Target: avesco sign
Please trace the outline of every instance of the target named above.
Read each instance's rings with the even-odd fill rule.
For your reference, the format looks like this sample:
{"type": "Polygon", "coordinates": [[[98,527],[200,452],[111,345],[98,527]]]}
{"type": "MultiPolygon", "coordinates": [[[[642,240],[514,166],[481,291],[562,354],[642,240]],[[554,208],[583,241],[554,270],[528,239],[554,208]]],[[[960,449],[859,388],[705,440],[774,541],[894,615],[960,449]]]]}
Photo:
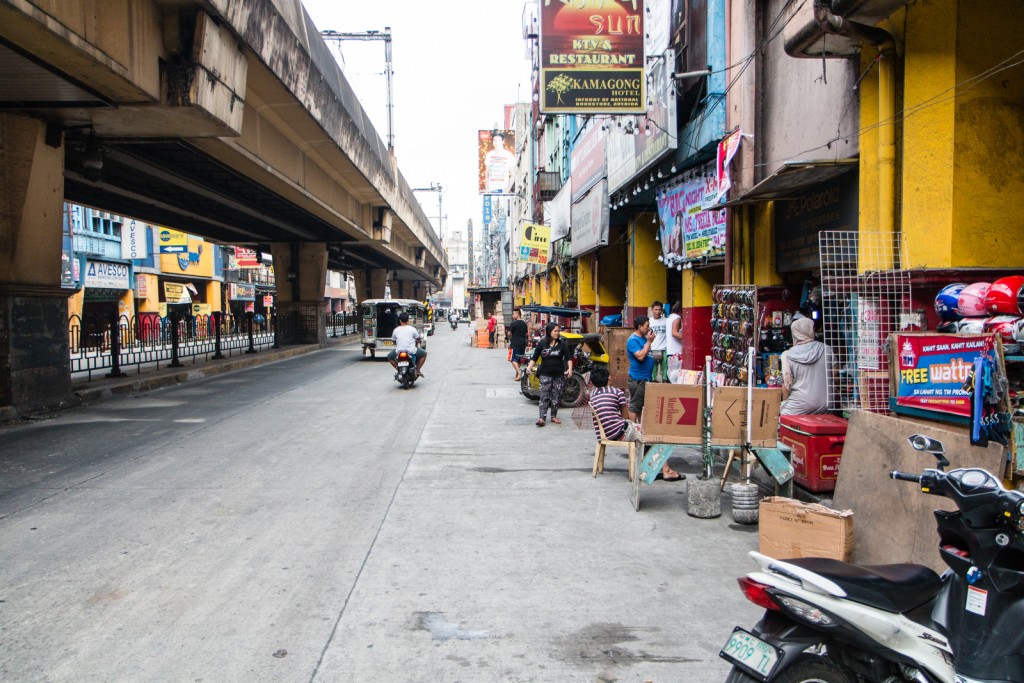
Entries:
{"type": "Polygon", "coordinates": [[[87,260],[86,265],[84,283],[85,287],[125,290],[130,289],[130,268],[127,264],[99,261],[87,260]]]}

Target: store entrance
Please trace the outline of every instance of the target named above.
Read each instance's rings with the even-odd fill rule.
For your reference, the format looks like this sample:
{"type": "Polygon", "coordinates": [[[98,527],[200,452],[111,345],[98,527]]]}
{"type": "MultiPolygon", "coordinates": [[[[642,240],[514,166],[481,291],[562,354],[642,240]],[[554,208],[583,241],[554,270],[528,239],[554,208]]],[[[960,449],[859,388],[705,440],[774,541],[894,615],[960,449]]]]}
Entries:
{"type": "Polygon", "coordinates": [[[665,312],[667,316],[670,311],[671,305],[676,302],[681,301],[682,293],[682,272],[669,267],[666,271],[666,285],[665,312]]]}

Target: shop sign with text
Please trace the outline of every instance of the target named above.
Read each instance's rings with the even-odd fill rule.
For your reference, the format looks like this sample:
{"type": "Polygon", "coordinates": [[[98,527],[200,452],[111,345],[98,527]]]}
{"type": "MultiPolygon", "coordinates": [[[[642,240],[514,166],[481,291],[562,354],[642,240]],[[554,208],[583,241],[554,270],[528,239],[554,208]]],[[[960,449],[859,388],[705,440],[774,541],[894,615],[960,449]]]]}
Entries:
{"type": "Polygon", "coordinates": [[[660,238],[663,255],[667,261],[692,260],[724,254],[726,238],[726,210],[709,208],[717,205],[718,184],[715,173],[711,170],[692,179],[660,190],[658,194],[658,208],[660,224],[660,238]]]}
{"type": "Polygon", "coordinates": [[[101,261],[87,260],[86,264],[84,285],[88,288],[100,288],[114,290],[128,290],[130,286],[130,267],[126,264],[101,261]]]}
{"type": "Polygon", "coordinates": [[[533,224],[525,224],[523,229],[519,257],[519,261],[533,264],[546,265],[549,257],[550,237],[550,230],[548,226],[533,224]]]}
{"type": "Polygon", "coordinates": [[[824,230],[833,231],[858,231],[858,178],[855,172],[813,186],[794,199],[774,202],[775,222],[776,269],[780,273],[818,269],[819,265],[819,233],[824,230]]]}
{"type": "Polygon", "coordinates": [[[128,260],[147,259],[148,253],[146,237],[147,225],[132,219],[127,224],[122,226],[121,241],[121,258],[128,260]]]}
{"type": "Polygon", "coordinates": [[[541,113],[644,113],[646,109],[645,97],[644,0],[588,0],[584,1],[539,0],[540,20],[541,93],[540,108],[541,113]]]}
{"type": "Polygon", "coordinates": [[[575,258],[581,255],[608,244],[610,216],[607,185],[607,181],[603,180],[596,185],[579,202],[572,204],[571,215],[571,257],[575,258]]]}
{"type": "Polygon", "coordinates": [[[894,335],[898,357],[896,377],[896,404],[900,406],[950,414],[969,418],[971,414],[971,396],[964,387],[976,359],[984,355],[994,355],[994,339],[992,335],[957,335],[935,334],[894,335]]]}
{"type": "Polygon", "coordinates": [[[188,252],[188,236],[186,233],[172,230],[165,228],[157,228],[157,235],[160,254],[175,254],[188,252]]]}

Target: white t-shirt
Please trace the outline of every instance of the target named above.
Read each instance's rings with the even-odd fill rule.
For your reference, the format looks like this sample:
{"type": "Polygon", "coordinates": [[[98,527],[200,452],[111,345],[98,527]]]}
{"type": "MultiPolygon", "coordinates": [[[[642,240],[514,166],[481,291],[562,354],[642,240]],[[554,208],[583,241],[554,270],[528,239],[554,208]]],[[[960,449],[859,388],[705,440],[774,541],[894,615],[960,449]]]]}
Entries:
{"type": "Polygon", "coordinates": [[[406,351],[413,354],[417,349],[416,341],[421,338],[419,333],[415,327],[408,325],[401,325],[394,330],[391,341],[395,341],[396,351],[406,351]]]}
{"type": "Polygon", "coordinates": [[[651,351],[665,351],[667,348],[667,320],[664,316],[657,319],[653,317],[649,318],[650,329],[656,334],[651,346],[651,351]]]}
{"type": "Polygon", "coordinates": [[[677,355],[682,353],[682,342],[671,335],[671,331],[675,321],[682,317],[675,313],[668,315],[667,322],[667,353],[670,355],[677,355]]]}

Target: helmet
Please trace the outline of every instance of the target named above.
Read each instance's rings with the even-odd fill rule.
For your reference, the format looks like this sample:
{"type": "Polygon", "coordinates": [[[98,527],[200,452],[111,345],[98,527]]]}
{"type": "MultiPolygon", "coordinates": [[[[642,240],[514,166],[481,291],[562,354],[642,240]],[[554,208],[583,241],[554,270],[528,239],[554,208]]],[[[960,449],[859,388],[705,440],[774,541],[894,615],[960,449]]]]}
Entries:
{"type": "Polygon", "coordinates": [[[987,311],[985,307],[985,297],[990,287],[990,283],[978,282],[969,285],[963,288],[958,298],[957,312],[962,316],[967,317],[976,317],[986,315],[987,311]]]}
{"type": "Polygon", "coordinates": [[[986,319],[980,318],[963,319],[957,323],[958,327],[957,331],[961,334],[980,334],[984,332],[984,330],[986,319]]]}
{"type": "Polygon", "coordinates": [[[960,293],[967,285],[963,283],[957,283],[945,286],[939,292],[935,299],[934,304],[935,310],[940,319],[944,321],[955,320],[959,319],[961,316],[957,309],[960,293]]]}
{"type": "Polygon", "coordinates": [[[959,322],[950,320],[941,322],[936,328],[936,332],[951,333],[957,333],[959,330],[959,322]]]}
{"type": "Polygon", "coordinates": [[[1024,276],[1017,275],[1001,278],[993,282],[985,297],[985,305],[988,313],[1000,313],[1014,316],[1019,315],[1018,298],[1024,283],[1024,276]]]}
{"type": "Polygon", "coordinates": [[[986,319],[984,326],[984,331],[990,333],[997,333],[1001,335],[1004,343],[1010,343],[1015,342],[1015,336],[1017,329],[1017,325],[1020,320],[1019,316],[999,315],[986,319]]]}

